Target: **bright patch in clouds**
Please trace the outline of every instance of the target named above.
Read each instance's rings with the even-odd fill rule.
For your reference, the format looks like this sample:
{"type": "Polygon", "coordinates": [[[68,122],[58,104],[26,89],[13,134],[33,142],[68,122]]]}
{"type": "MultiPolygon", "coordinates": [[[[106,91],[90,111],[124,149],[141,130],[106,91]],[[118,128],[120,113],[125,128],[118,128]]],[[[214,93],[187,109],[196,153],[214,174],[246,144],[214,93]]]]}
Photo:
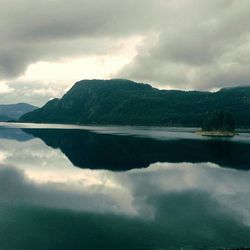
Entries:
{"type": "Polygon", "coordinates": [[[0,81],[0,94],[8,94],[14,91],[14,88],[9,87],[6,83],[1,83],[0,81]]]}
{"type": "Polygon", "coordinates": [[[108,79],[114,77],[116,73],[129,63],[137,54],[136,46],[142,42],[143,37],[136,36],[134,37],[130,37],[122,41],[119,40],[110,46],[114,48],[111,54],[91,55],[84,55],[77,57],[71,57],[63,58],[57,61],[40,61],[30,64],[25,72],[13,82],[9,81],[3,82],[0,86],[0,95],[16,91],[12,96],[2,98],[2,102],[10,103],[14,102],[15,98],[23,102],[31,102],[39,106],[43,104],[50,99],[60,97],[77,81],[84,79],[108,79]]]}
{"type": "Polygon", "coordinates": [[[66,86],[82,79],[103,79],[112,77],[113,75],[127,64],[137,55],[136,46],[142,42],[143,38],[138,36],[125,39],[123,42],[119,41],[113,44],[115,49],[116,50],[109,54],[99,55],[84,55],[80,57],[64,58],[60,60],[55,62],[45,61],[41,61],[30,65],[27,69],[24,75],[17,79],[20,81],[39,81],[43,80],[45,82],[59,82],[66,86]]]}
{"type": "Polygon", "coordinates": [[[24,76],[19,78],[19,79],[23,81],[28,80],[37,81],[41,80],[41,74],[45,82],[51,81],[52,82],[58,81],[61,83],[72,83],[72,81],[77,81],[83,79],[104,78],[108,78],[118,70],[122,67],[129,62],[129,58],[120,56],[104,56],[100,57],[87,57],[59,62],[40,62],[30,65],[27,70],[24,76]]]}

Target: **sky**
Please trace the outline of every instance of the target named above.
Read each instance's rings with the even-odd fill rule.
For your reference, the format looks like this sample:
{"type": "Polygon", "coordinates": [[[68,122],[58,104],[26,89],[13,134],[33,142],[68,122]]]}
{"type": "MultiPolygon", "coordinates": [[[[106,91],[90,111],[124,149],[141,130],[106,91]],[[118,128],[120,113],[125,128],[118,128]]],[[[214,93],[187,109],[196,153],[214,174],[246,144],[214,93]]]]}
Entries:
{"type": "Polygon", "coordinates": [[[40,106],[49,100],[53,98],[62,96],[75,82],[84,79],[99,79],[122,78],[148,83],[160,89],[207,90],[214,90],[224,87],[250,85],[250,1],[246,0],[116,0],[10,0],[0,0],[0,103],[9,103],[26,102],[40,106]]]}

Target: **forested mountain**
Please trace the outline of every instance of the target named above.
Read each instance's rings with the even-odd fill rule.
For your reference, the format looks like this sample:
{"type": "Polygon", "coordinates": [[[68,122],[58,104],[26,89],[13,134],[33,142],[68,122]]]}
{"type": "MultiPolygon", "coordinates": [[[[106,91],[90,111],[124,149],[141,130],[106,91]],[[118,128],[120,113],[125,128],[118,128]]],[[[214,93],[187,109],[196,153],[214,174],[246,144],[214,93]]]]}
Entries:
{"type": "Polygon", "coordinates": [[[0,121],[3,121],[14,120],[18,119],[23,115],[28,112],[30,112],[38,108],[38,107],[29,104],[23,103],[19,103],[15,104],[4,104],[0,105],[0,121]]]}
{"type": "Polygon", "coordinates": [[[200,126],[206,114],[213,110],[221,110],[229,112],[233,115],[237,127],[250,127],[250,87],[245,87],[225,88],[215,92],[188,91],[170,90],[161,90],[154,88],[147,84],[142,84],[127,80],[115,79],[111,80],[85,80],[77,82],[61,99],[54,99],[50,101],[41,108],[21,116],[20,121],[27,122],[60,123],[87,124],[107,124],[130,125],[183,126],[200,126]]]}

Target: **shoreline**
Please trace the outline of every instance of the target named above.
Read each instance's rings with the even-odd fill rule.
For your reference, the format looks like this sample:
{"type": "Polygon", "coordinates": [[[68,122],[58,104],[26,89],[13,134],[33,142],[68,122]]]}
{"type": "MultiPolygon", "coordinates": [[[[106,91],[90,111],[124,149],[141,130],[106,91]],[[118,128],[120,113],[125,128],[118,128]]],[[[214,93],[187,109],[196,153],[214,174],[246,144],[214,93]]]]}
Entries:
{"type": "Polygon", "coordinates": [[[196,133],[200,134],[201,136],[214,137],[234,137],[235,135],[239,135],[238,134],[237,132],[221,131],[197,131],[196,133]]]}
{"type": "Polygon", "coordinates": [[[171,126],[161,125],[163,126],[157,125],[145,125],[113,124],[100,124],[98,123],[94,124],[68,123],[49,123],[31,122],[15,121],[11,121],[3,122],[5,121],[0,121],[1,126],[2,125],[11,125],[15,126],[16,124],[19,125],[23,125],[27,124],[30,125],[34,125],[34,126],[38,125],[58,126],[63,125],[67,126],[82,127],[128,127],[143,128],[147,128],[168,129],[185,129],[189,130],[189,132],[198,134],[203,136],[218,137],[232,137],[236,135],[239,135],[239,133],[250,133],[250,128],[239,128],[235,129],[235,132],[210,131],[203,131],[197,126],[171,126]]]}

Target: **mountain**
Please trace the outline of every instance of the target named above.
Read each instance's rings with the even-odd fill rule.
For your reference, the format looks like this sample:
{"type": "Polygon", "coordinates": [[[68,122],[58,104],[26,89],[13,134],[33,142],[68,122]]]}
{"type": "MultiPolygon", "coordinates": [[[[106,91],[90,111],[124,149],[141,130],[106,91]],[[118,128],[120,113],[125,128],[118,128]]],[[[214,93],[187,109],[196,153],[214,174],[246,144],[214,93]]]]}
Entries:
{"type": "Polygon", "coordinates": [[[38,108],[38,107],[29,104],[23,103],[19,103],[17,104],[10,104],[0,105],[0,121],[14,120],[18,120],[21,116],[28,112],[30,112],[38,108]]]}
{"type": "Polygon", "coordinates": [[[227,89],[222,89],[216,92],[187,91],[171,90],[159,90],[147,84],[138,83],[128,80],[115,79],[111,80],[85,80],[77,82],[61,99],[54,99],[50,101],[41,108],[21,116],[20,121],[27,122],[60,123],[83,124],[106,124],[129,125],[184,126],[201,126],[202,121],[208,111],[217,110],[222,110],[230,112],[233,116],[237,127],[250,127],[250,87],[238,87],[227,89]]]}
{"type": "Polygon", "coordinates": [[[11,118],[7,116],[3,115],[0,114],[0,121],[4,122],[10,120],[11,120],[11,118]]]}

